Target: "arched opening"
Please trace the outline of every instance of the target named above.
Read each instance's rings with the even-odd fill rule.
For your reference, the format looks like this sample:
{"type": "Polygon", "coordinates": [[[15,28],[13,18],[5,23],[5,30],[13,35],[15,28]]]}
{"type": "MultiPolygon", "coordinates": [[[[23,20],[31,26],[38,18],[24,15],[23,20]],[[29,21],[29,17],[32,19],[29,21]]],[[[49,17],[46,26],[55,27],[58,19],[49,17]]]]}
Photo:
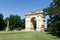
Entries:
{"type": "Polygon", "coordinates": [[[31,20],[32,26],[32,28],[35,32],[36,30],[36,18],[34,16],[31,20]]]}

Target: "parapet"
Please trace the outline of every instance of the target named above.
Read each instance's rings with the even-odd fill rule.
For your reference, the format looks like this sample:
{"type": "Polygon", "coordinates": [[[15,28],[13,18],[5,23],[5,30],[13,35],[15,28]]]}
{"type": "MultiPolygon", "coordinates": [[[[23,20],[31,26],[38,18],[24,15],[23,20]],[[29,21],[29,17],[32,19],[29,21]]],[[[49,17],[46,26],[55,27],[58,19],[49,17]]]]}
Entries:
{"type": "Polygon", "coordinates": [[[26,16],[29,15],[41,14],[45,13],[41,10],[39,11],[27,12],[25,14],[26,16]]]}

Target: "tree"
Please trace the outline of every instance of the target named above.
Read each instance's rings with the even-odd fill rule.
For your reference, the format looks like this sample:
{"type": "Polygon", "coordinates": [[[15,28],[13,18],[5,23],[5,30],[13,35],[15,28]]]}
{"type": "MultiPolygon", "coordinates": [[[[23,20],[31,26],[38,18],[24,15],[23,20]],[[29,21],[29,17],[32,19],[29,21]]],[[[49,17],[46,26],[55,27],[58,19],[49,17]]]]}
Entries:
{"type": "Polygon", "coordinates": [[[21,28],[21,21],[20,16],[16,15],[10,15],[9,20],[9,26],[10,30],[15,30],[13,29],[21,28]]]}
{"type": "Polygon", "coordinates": [[[2,13],[0,13],[0,30],[4,30],[6,25],[5,26],[5,22],[4,22],[2,13]]]}
{"type": "Polygon", "coordinates": [[[47,21],[48,25],[48,30],[49,28],[51,32],[54,33],[60,33],[60,0],[53,0],[53,1],[50,5],[50,7],[44,9],[45,12],[49,17],[48,21],[47,19],[48,23],[47,21]]]}
{"type": "Polygon", "coordinates": [[[21,19],[22,30],[23,29],[25,29],[25,18],[23,19],[21,19]]]}

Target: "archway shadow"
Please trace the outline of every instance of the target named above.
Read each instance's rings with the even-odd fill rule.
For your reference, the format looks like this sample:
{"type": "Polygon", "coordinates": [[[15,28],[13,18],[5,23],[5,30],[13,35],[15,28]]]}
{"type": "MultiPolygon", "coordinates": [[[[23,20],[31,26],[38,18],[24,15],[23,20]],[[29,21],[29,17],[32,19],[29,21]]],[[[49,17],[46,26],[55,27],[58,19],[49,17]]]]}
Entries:
{"type": "Polygon", "coordinates": [[[33,30],[36,31],[36,18],[34,17],[32,17],[31,22],[33,26],[33,30]]]}

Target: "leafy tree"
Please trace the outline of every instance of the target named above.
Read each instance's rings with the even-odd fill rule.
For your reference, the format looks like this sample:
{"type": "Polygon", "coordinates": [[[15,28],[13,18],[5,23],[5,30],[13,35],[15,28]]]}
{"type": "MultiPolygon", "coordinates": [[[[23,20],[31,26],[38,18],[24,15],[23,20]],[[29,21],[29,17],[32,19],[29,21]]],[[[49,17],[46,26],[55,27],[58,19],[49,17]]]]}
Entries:
{"type": "Polygon", "coordinates": [[[10,30],[13,30],[17,28],[21,28],[21,21],[20,16],[16,15],[10,15],[9,20],[9,26],[10,30]]]}
{"type": "Polygon", "coordinates": [[[25,29],[25,18],[23,19],[21,19],[22,30],[23,29],[25,29]]]}
{"type": "Polygon", "coordinates": [[[0,30],[4,30],[5,28],[5,23],[3,19],[3,16],[0,12],[0,30]]]}
{"type": "Polygon", "coordinates": [[[60,0],[53,0],[53,1],[50,5],[50,7],[44,9],[45,12],[49,17],[48,21],[47,19],[48,23],[47,21],[48,27],[52,33],[60,33],[60,0]]]}

